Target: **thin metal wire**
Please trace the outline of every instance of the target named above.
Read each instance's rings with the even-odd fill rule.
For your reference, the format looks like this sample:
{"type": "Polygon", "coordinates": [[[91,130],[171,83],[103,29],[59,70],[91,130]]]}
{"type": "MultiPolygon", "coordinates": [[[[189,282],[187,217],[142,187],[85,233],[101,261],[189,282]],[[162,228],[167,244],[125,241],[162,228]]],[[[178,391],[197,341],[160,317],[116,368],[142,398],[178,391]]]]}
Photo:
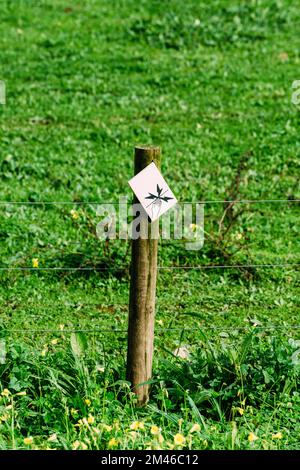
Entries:
{"type": "MultiPolygon", "coordinates": [[[[213,269],[252,268],[262,268],[285,267],[300,267],[300,263],[277,263],[273,264],[248,264],[226,265],[209,265],[187,266],[183,265],[175,266],[158,266],[157,269],[162,270],[176,269],[195,270],[213,269]]],[[[29,267],[0,267],[0,271],[26,271],[24,270],[33,271],[52,271],[50,270],[59,271],[118,271],[126,269],[129,269],[130,265],[121,265],[123,266],[111,267],[47,267],[41,267],[37,268],[29,267]]]]}
{"type": "Polygon", "coordinates": [[[75,268],[69,267],[41,267],[37,268],[29,267],[2,267],[1,266],[0,271],[13,271],[18,270],[25,271],[23,270],[34,271],[47,271],[51,270],[58,271],[110,271],[122,270],[127,268],[130,266],[125,265],[124,266],[116,267],[102,267],[104,268],[96,267],[91,268],[77,267],[73,267],[75,268]]]}
{"type": "Polygon", "coordinates": [[[300,263],[280,263],[276,264],[255,264],[241,265],[243,264],[237,265],[219,265],[187,266],[182,265],[180,266],[159,266],[158,269],[196,269],[194,270],[201,269],[214,269],[225,268],[223,269],[232,268],[261,268],[282,267],[300,267],[300,263]]]}
{"type": "MultiPolygon", "coordinates": [[[[128,330],[122,329],[116,329],[110,328],[112,329],[2,329],[1,332],[20,333],[58,333],[62,334],[67,333],[80,333],[78,332],[87,333],[114,333],[118,332],[127,334],[128,330]]],[[[291,329],[300,329],[300,325],[271,325],[263,326],[253,325],[249,325],[233,327],[220,327],[208,326],[199,326],[198,328],[199,330],[206,329],[220,331],[232,331],[250,329],[248,328],[259,330],[270,330],[275,329],[282,330],[290,328],[291,329]]],[[[156,332],[177,331],[191,331],[195,332],[196,328],[188,328],[182,327],[180,328],[163,328],[156,330],[156,332]]]]}
{"type": "MultiPolygon", "coordinates": [[[[77,202],[69,201],[0,201],[0,205],[96,205],[100,204],[115,205],[127,205],[129,202],[95,201],[75,201],[77,202]]],[[[211,200],[189,201],[179,201],[179,203],[186,204],[214,204],[233,203],[244,204],[267,203],[300,203],[300,199],[248,199],[243,199],[241,200],[211,200]]]]}

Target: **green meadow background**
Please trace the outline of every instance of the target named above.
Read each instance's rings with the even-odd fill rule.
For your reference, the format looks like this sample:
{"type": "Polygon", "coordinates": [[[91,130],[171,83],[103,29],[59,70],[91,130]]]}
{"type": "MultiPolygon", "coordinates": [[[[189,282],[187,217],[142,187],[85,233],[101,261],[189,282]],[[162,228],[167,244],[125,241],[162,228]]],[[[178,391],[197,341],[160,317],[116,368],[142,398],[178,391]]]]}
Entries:
{"type": "Polygon", "coordinates": [[[0,449],[296,449],[300,444],[299,347],[299,286],[299,169],[299,106],[292,103],[292,83],[300,78],[300,12],[297,0],[188,0],[184,1],[82,0],[0,0],[0,79],[6,83],[6,104],[0,106],[0,449]],[[97,202],[117,202],[120,195],[132,196],[127,181],[133,176],[133,147],[142,143],[162,146],[162,172],[179,201],[221,201],[205,204],[205,246],[199,251],[187,251],[182,241],[160,240],[159,266],[244,265],[294,265],[265,268],[191,269],[160,269],[158,278],[155,349],[151,399],[146,407],[138,409],[125,377],[130,253],[130,242],[119,240],[104,242],[96,237],[97,202]],[[276,201],[236,204],[232,207],[220,202],[228,199],[276,201]],[[68,271],[70,267],[90,270],[68,271]]]}

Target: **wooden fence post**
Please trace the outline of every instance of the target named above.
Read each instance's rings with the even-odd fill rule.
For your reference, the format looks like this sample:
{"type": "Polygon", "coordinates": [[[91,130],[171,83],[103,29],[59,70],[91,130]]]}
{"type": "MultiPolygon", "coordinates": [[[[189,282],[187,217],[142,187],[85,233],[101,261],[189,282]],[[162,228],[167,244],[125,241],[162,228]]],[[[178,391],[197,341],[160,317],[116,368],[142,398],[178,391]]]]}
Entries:
{"type": "MultiPolygon", "coordinates": [[[[130,290],[128,334],[127,367],[127,380],[131,382],[133,390],[137,397],[138,405],[143,405],[148,401],[150,384],[138,385],[150,380],[152,376],[152,369],[154,334],[157,264],[158,244],[159,224],[158,220],[150,224],[146,215],[140,225],[140,233],[148,233],[147,239],[139,238],[132,241],[131,279],[130,290]],[[155,238],[152,234],[156,234],[155,238]]],[[[137,174],[153,161],[159,169],[161,161],[161,153],[159,147],[146,146],[139,146],[135,148],[135,174],[137,174]]],[[[136,198],[133,202],[137,203],[136,198]]]]}

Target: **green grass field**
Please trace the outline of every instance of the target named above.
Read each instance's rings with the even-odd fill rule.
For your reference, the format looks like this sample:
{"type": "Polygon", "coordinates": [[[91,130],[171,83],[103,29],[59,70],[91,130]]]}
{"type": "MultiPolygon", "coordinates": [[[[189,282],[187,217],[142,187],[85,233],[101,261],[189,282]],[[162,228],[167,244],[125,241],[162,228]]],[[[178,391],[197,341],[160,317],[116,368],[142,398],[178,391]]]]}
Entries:
{"type": "Polygon", "coordinates": [[[0,105],[0,277],[0,449],[299,449],[300,432],[299,355],[300,298],[299,259],[299,203],[290,200],[300,199],[299,169],[299,107],[291,103],[293,81],[300,80],[300,12],[297,0],[189,0],[183,1],[83,0],[0,0],[0,79],[6,83],[6,105],[0,105]],[[236,204],[219,225],[226,206],[222,202],[205,205],[205,243],[202,251],[187,251],[180,240],[159,241],[159,266],[177,266],[271,264],[299,264],[286,267],[196,270],[160,270],[158,278],[155,347],[151,400],[140,410],[125,378],[130,254],[128,241],[101,242],[96,236],[97,216],[93,202],[117,201],[120,195],[132,196],[127,181],[133,176],[133,148],[138,143],[154,144],[162,147],[162,172],[180,201],[267,200],[287,200],[291,202],[263,202],[236,204]],[[180,347],[189,349],[189,359],[178,358],[173,352],[180,347]],[[67,271],[68,267],[93,268],[88,271],[67,271]],[[64,268],[58,271],[41,269],[48,267],[64,268]],[[41,204],[64,201],[69,204],[41,204]]]}

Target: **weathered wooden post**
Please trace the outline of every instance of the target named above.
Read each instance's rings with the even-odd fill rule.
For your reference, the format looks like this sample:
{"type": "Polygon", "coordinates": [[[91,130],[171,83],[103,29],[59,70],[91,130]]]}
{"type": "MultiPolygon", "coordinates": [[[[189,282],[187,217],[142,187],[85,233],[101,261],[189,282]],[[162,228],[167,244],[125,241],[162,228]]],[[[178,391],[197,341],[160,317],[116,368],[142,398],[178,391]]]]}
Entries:
{"type": "MultiPolygon", "coordinates": [[[[150,384],[139,385],[151,379],[154,341],[155,306],[156,290],[159,220],[151,223],[148,222],[148,216],[145,214],[140,223],[140,234],[148,234],[145,238],[141,237],[132,241],[131,279],[130,290],[128,337],[127,366],[127,379],[131,382],[133,390],[137,394],[138,405],[143,405],[148,401],[150,384]]],[[[161,157],[160,148],[151,146],[139,146],[135,148],[135,176],[152,162],[160,169],[161,157]]],[[[136,198],[133,202],[137,203],[136,198]]]]}

